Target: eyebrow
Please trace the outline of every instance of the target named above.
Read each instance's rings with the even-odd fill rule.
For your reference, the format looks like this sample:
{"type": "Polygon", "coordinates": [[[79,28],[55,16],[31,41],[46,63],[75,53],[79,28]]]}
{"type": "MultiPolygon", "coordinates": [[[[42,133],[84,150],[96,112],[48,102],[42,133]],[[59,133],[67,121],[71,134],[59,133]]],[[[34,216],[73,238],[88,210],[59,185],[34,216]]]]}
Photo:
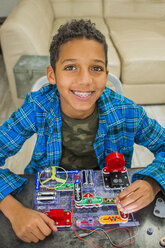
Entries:
{"type": "MultiPolygon", "coordinates": [[[[62,64],[66,62],[73,62],[77,60],[78,59],[74,59],[68,58],[70,59],[66,59],[62,61],[62,64]]],[[[105,65],[105,62],[101,60],[97,59],[95,59],[92,61],[99,63],[101,63],[105,65]]]]}
{"type": "Polygon", "coordinates": [[[105,65],[105,62],[101,60],[97,59],[96,59],[93,61],[101,63],[105,65]]]}

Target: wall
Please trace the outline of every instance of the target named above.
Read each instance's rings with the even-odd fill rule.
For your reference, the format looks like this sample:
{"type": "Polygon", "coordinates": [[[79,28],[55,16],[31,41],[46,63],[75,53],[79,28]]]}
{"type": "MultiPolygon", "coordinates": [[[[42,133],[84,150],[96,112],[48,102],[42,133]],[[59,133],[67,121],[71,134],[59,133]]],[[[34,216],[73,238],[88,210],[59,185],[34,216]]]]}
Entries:
{"type": "Polygon", "coordinates": [[[9,15],[9,14],[12,10],[16,4],[19,0],[0,0],[0,17],[5,17],[9,15]]]}

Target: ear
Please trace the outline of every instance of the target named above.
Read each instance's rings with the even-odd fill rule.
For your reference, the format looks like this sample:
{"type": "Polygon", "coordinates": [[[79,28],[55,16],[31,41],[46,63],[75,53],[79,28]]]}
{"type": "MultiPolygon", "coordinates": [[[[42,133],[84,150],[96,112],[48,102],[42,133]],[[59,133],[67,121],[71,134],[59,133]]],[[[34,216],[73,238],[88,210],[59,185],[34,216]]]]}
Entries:
{"type": "Polygon", "coordinates": [[[49,83],[54,85],[55,84],[56,84],[55,74],[53,70],[52,66],[49,65],[47,68],[47,76],[49,83]]]}
{"type": "Polygon", "coordinates": [[[108,75],[109,71],[107,69],[106,71],[106,79],[108,82],[108,75]]]}

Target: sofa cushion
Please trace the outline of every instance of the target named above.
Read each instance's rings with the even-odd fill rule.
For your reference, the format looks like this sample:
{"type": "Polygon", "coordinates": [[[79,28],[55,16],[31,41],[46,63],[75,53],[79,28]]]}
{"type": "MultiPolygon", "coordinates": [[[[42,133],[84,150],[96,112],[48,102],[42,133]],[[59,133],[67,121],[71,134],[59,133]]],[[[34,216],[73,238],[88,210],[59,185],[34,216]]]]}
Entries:
{"type": "Polygon", "coordinates": [[[154,19],[159,18],[164,18],[165,12],[165,0],[103,0],[103,7],[104,17],[107,18],[107,17],[114,18],[139,18],[137,19],[146,18],[154,19]]]}
{"type": "MultiPolygon", "coordinates": [[[[35,51],[37,53],[43,52],[47,51],[48,47],[48,41],[50,33],[51,33],[52,25],[54,19],[54,15],[51,7],[51,3],[44,0],[34,0],[36,1],[30,0],[23,0],[19,1],[14,9],[11,13],[2,27],[2,33],[5,28],[6,25],[9,31],[5,30],[4,32],[9,32],[9,36],[14,34],[18,36],[18,40],[22,41],[22,44],[19,43],[16,48],[21,51],[20,46],[25,46],[23,47],[31,46],[31,50],[35,51]]],[[[13,53],[16,53],[15,48],[14,46],[13,49],[13,53]]],[[[17,38],[15,42],[16,44],[17,42],[17,38]]]]}
{"type": "Polygon", "coordinates": [[[165,84],[161,84],[158,83],[154,84],[123,84],[123,88],[124,96],[125,96],[130,99],[131,99],[138,104],[160,104],[165,103],[165,84]]]}
{"type": "Polygon", "coordinates": [[[164,83],[165,81],[165,20],[153,19],[137,19],[111,18],[107,18],[106,22],[109,28],[111,37],[118,51],[121,61],[121,81],[125,84],[147,84],[164,83]]]}
{"type": "Polygon", "coordinates": [[[102,0],[73,0],[49,0],[52,4],[55,18],[68,17],[72,18],[72,16],[82,17],[85,16],[93,16],[102,17],[103,10],[102,7],[102,0]]]}
{"type": "Polygon", "coordinates": [[[52,29],[52,24],[54,19],[54,15],[50,1],[40,0],[20,0],[15,7],[6,20],[2,26],[0,31],[1,45],[7,73],[10,89],[14,102],[17,107],[22,104],[22,100],[18,99],[13,71],[14,66],[18,60],[23,54],[37,55],[48,55],[49,46],[48,42],[50,38],[50,34],[52,29]]]}
{"type": "MultiPolygon", "coordinates": [[[[95,23],[97,28],[105,35],[108,47],[108,69],[109,69],[111,73],[115,74],[119,79],[120,76],[120,61],[117,53],[116,50],[113,45],[112,41],[110,40],[108,31],[107,27],[104,22],[103,18],[95,17],[84,17],[85,20],[91,19],[91,21],[95,23]]],[[[71,20],[71,18],[59,18],[55,20],[53,26],[52,33],[51,37],[50,42],[51,43],[53,37],[57,32],[58,28],[62,25],[66,23],[66,22],[71,20]]],[[[78,17],[74,17],[74,18],[79,19],[78,17]]]]}

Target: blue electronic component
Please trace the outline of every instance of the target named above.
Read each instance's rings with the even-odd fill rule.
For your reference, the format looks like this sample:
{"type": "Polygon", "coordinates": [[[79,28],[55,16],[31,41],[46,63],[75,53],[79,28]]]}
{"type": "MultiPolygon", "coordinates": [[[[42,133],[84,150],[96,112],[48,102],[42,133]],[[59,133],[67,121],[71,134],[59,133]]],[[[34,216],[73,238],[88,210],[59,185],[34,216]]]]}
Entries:
{"type": "Polygon", "coordinates": [[[66,172],[69,176],[69,174],[73,174],[74,175],[79,173],[79,170],[72,170],[70,171],[65,171],[67,172],[63,171],[57,171],[56,174],[59,175],[66,174],[66,172]]]}
{"type": "Polygon", "coordinates": [[[40,186],[40,172],[37,172],[36,175],[36,181],[35,190],[39,190],[40,186]]]}

